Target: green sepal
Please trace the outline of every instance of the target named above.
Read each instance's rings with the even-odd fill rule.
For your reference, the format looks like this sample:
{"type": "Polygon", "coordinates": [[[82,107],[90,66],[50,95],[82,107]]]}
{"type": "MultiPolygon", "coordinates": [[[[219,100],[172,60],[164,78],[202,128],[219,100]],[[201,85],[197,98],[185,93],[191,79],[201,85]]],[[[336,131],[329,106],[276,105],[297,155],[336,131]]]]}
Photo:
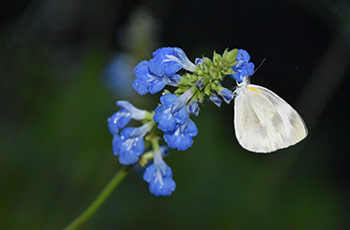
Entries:
{"type": "Polygon", "coordinates": [[[138,162],[140,166],[145,167],[147,165],[148,161],[152,159],[154,155],[154,152],[152,151],[148,151],[150,152],[147,152],[143,154],[138,162]]]}
{"type": "Polygon", "coordinates": [[[196,96],[196,100],[203,100],[204,99],[204,95],[203,91],[197,91],[196,96]]]}
{"type": "Polygon", "coordinates": [[[222,91],[224,88],[221,84],[218,84],[216,87],[215,91],[218,93],[222,91]]]}
{"type": "Polygon", "coordinates": [[[153,117],[155,113],[156,112],[152,112],[146,111],[146,114],[144,120],[148,121],[146,120],[150,121],[148,120],[153,120],[153,117]]]}
{"type": "Polygon", "coordinates": [[[213,62],[208,58],[204,57],[203,60],[203,64],[208,68],[212,67],[213,66],[213,62]]]}
{"type": "Polygon", "coordinates": [[[221,55],[217,54],[214,50],[213,56],[213,60],[214,66],[219,66],[221,62],[221,55]]]}
{"type": "Polygon", "coordinates": [[[224,75],[231,75],[235,73],[232,68],[228,68],[221,71],[223,72],[220,72],[224,75]]]}
{"type": "Polygon", "coordinates": [[[209,72],[211,79],[216,79],[218,76],[218,72],[214,70],[210,70],[209,72]]]}
{"type": "Polygon", "coordinates": [[[209,95],[213,94],[211,92],[211,84],[210,83],[206,85],[204,89],[204,94],[209,96],[209,95]]]}
{"type": "Polygon", "coordinates": [[[163,94],[170,94],[171,92],[169,90],[165,89],[163,90],[163,94]]]}
{"type": "Polygon", "coordinates": [[[192,81],[191,77],[186,74],[187,75],[183,75],[181,78],[181,80],[180,84],[184,86],[191,86],[193,84],[192,81]]]}
{"type": "Polygon", "coordinates": [[[174,92],[176,96],[177,95],[178,96],[182,94],[190,88],[186,86],[182,87],[180,87],[174,92]]]}
{"type": "Polygon", "coordinates": [[[224,63],[228,65],[230,67],[232,67],[233,66],[238,54],[238,49],[234,49],[230,51],[227,51],[227,49],[224,51],[223,58],[222,58],[224,63]]]}
{"type": "Polygon", "coordinates": [[[212,81],[211,85],[211,89],[217,91],[216,88],[217,90],[217,88],[220,83],[221,82],[217,79],[213,81],[212,81]]]}

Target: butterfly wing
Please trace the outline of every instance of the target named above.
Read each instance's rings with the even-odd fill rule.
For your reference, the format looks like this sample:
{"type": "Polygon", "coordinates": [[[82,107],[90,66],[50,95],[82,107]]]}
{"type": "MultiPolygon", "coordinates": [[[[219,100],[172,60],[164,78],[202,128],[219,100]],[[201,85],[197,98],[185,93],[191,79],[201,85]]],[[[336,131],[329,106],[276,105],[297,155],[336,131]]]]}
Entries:
{"type": "Polygon", "coordinates": [[[302,118],[300,116],[290,105],[273,92],[263,87],[250,84],[245,88],[238,90],[235,99],[235,110],[234,123],[236,136],[241,146],[250,151],[264,153],[272,152],[296,144],[307,136],[307,129],[302,118]]]}

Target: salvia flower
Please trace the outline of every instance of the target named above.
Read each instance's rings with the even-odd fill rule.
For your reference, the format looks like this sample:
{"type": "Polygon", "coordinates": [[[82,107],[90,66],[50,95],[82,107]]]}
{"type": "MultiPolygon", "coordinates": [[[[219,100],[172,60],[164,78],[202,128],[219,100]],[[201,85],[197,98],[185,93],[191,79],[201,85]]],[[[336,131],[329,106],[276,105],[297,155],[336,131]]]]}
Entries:
{"type": "Polygon", "coordinates": [[[113,151],[116,156],[119,156],[119,162],[124,165],[129,165],[134,163],[138,161],[139,157],[144,151],[144,137],[151,129],[151,125],[148,123],[138,128],[128,127],[122,130],[120,136],[115,135],[112,142],[113,147],[113,151]]]}
{"type": "Polygon", "coordinates": [[[138,109],[132,105],[132,104],[127,101],[117,101],[117,106],[122,107],[120,108],[122,109],[115,113],[110,117],[109,117],[107,121],[109,130],[112,135],[116,135],[119,133],[119,129],[121,129],[125,127],[131,119],[140,120],[144,119],[146,115],[146,111],[138,109]]]}
{"type": "Polygon", "coordinates": [[[199,106],[197,102],[193,101],[191,101],[188,106],[189,113],[194,114],[196,116],[200,115],[199,114],[199,106]]]}
{"type": "Polygon", "coordinates": [[[175,182],[172,178],[172,171],[170,167],[166,165],[166,164],[162,158],[162,154],[160,150],[155,150],[154,153],[153,164],[147,167],[144,173],[143,178],[145,181],[149,183],[149,191],[156,196],[169,196],[174,191],[176,187],[176,183],[175,182]]]}
{"type": "Polygon", "coordinates": [[[220,108],[222,103],[222,99],[216,94],[212,94],[209,98],[209,100],[213,102],[214,104],[220,108]]]}
{"type": "Polygon", "coordinates": [[[174,85],[178,84],[180,81],[180,76],[176,74],[170,75],[157,75],[150,71],[149,66],[149,61],[142,61],[134,68],[134,72],[136,76],[136,78],[133,82],[133,87],[140,95],[144,95],[148,93],[154,94],[162,90],[167,84],[174,85]]]}
{"type": "Polygon", "coordinates": [[[189,117],[185,124],[177,124],[175,128],[174,129],[170,131],[166,131],[163,136],[165,141],[171,149],[172,148],[177,149],[181,151],[183,151],[192,146],[193,142],[192,137],[196,136],[198,134],[198,130],[196,125],[195,124],[189,117]]]}
{"type": "Polygon", "coordinates": [[[193,72],[196,68],[196,67],[188,58],[182,49],[175,47],[176,48],[169,47],[165,47],[167,48],[161,48],[153,52],[153,58],[150,60],[149,65],[150,70],[154,73],[160,76],[167,75],[172,75],[178,72],[182,68],[189,71],[193,72]]]}
{"type": "Polygon", "coordinates": [[[244,77],[252,75],[254,72],[254,64],[251,62],[249,62],[250,58],[250,56],[246,50],[240,49],[238,52],[237,59],[236,57],[237,64],[232,67],[233,71],[235,72],[231,77],[240,83],[242,82],[244,77]]]}
{"type": "Polygon", "coordinates": [[[194,71],[196,67],[187,57],[183,50],[179,48],[165,47],[167,48],[161,48],[157,50],[153,53],[153,58],[148,61],[142,61],[135,67],[134,71],[136,78],[133,83],[134,89],[141,95],[147,94],[149,92],[152,94],[156,93],[162,90],[167,84],[172,85],[177,85],[181,82],[181,77],[176,73],[182,68],[189,71],[194,71]]]}
{"type": "Polygon", "coordinates": [[[226,88],[222,87],[220,91],[218,93],[224,100],[228,105],[234,97],[234,93],[230,90],[226,88]]]}
{"type": "Polygon", "coordinates": [[[157,127],[163,131],[173,130],[177,124],[183,124],[187,121],[188,117],[188,109],[186,104],[193,94],[192,90],[188,90],[180,96],[178,96],[171,94],[166,94],[160,97],[161,105],[156,108],[154,117],[153,118],[156,123],[159,123],[157,127]]]}

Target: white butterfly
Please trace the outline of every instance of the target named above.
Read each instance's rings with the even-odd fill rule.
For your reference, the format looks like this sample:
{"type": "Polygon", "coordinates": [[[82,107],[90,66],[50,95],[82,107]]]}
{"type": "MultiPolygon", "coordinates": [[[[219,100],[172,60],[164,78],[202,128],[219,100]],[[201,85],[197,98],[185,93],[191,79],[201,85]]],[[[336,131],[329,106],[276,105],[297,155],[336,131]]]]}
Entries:
{"type": "Polygon", "coordinates": [[[238,87],[235,91],[234,122],[236,136],[241,146],[250,151],[260,153],[267,153],[286,148],[299,142],[307,136],[308,132],[304,122],[300,115],[286,102],[273,92],[263,87],[255,85],[249,83],[249,78],[245,77],[242,83],[238,83],[238,87]]]}

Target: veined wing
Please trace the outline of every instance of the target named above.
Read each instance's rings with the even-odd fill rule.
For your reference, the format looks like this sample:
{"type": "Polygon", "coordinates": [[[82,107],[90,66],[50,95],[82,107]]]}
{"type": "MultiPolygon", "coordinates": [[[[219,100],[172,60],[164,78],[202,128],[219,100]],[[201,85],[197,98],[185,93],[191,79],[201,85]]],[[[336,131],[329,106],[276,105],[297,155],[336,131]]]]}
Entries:
{"type": "Polygon", "coordinates": [[[236,137],[241,145],[247,150],[255,152],[267,153],[296,144],[307,136],[307,129],[300,115],[287,103],[277,95],[271,91],[263,87],[251,84],[239,91],[239,92],[235,99],[235,115],[234,120],[236,137]]]}

